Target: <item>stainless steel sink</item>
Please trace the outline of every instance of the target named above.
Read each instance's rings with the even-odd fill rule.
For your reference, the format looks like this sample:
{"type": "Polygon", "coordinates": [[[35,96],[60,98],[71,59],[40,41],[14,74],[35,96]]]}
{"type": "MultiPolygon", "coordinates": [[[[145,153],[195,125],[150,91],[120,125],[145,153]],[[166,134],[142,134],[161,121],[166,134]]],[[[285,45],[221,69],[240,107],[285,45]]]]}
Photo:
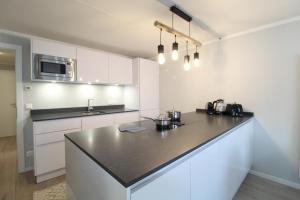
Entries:
{"type": "Polygon", "coordinates": [[[86,111],[81,113],[83,116],[93,115],[97,115],[103,113],[99,111],[86,111]]]}

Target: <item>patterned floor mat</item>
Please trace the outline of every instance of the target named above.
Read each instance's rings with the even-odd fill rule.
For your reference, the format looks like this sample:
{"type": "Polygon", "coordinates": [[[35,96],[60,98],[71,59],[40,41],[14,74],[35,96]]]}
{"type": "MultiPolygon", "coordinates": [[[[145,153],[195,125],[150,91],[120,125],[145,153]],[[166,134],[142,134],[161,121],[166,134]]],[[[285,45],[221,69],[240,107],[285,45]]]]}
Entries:
{"type": "Polygon", "coordinates": [[[33,194],[33,200],[66,200],[66,185],[65,183],[62,183],[55,185],[48,188],[42,190],[36,191],[33,194]]]}

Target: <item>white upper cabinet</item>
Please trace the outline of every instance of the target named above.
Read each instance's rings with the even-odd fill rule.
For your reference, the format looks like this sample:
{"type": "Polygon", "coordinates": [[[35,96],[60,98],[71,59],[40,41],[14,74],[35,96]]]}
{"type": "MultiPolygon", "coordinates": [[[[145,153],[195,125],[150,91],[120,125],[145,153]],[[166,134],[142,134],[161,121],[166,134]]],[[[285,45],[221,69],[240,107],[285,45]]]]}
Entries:
{"type": "Polygon", "coordinates": [[[133,83],[133,60],[130,58],[113,54],[107,52],[74,46],[66,44],[48,40],[36,39],[32,39],[32,53],[75,59],[77,60],[77,82],[87,83],[102,84],[109,84],[132,85],[133,83]]]}
{"type": "Polygon", "coordinates": [[[149,60],[143,59],[139,59],[139,72],[140,102],[140,110],[148,110],[159,109],[159,66],[156,62],[149,60]]]}
{"type": "Polygon", "coordinates": [[[103,83],[105,84],[109,82],[109,57],[108,53],[82,48],[77,48],[77,77],[78,81],[96,83],[103,83]]]}
{"type": "Polygon", "coordinates": [[[114,55],[110,55],[110,68],[109,79],[111,84],[118,84],[125,85],[129,85],[133,83],[132,74],[132,59],[121,56],[114,55]]]}
{"type": "Polygon", "coordinates": [[[76,48],[75,46],[67,45],[62,43],[44,40],[36,39],[32,39],[32,52],[37,54],[41,54],[53,56],[76,59],[76,48]]]}

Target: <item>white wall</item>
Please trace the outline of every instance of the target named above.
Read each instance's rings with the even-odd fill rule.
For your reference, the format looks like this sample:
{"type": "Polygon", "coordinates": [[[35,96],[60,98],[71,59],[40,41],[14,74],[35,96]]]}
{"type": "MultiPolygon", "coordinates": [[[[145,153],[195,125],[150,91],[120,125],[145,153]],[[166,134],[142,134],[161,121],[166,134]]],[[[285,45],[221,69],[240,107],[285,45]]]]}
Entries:
{"type": "Polygon", "coordinates": [[[16,102],[16,86],[15,71],[13,70],[0,70],[0,92],[1,90],[0,111],[1,115],[0,116],[0,137],[12,136],[16,135],[16,111],[15,107],[10,104],[12,104],[16,102]]]}
{"type": "MultiPolygon", "coordinates": [[[[255,154],[253,170],[284,179],[296,183],[300,183],[298,175],[300,152],[300,113],[300,39],[300,21],[225,40],[205,46],[200,49],[200,56],[202,60],[201,66],[188,72],[183,71],[183,61],[172,62],[168,56],[168,63],[161,67],[160,76],[160,106],[162,112],[173,107],[185,112],[194,111],[196,107],[205,107],[206,102],[219,98],[225,98],[226,102],[237,102],[242,103],[245,109],[254,112],[256,120],[255,137],[255,154]]],[[[180,54],[181,60],[184,55],[180,54]]]]}

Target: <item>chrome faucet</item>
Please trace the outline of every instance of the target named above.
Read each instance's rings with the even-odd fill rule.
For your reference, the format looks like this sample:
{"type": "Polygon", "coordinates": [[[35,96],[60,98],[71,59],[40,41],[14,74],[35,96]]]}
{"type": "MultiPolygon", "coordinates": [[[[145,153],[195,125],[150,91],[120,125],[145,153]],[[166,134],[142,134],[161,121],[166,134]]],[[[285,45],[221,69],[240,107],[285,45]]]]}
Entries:
{"type": "Polygon", "coordinates": [[[88,106],[87,110],[88,112],[92,112],[93,111],[93,107],[91,105],[91,101],[96,100],[94,99],[88,99],[88,106]]]}

